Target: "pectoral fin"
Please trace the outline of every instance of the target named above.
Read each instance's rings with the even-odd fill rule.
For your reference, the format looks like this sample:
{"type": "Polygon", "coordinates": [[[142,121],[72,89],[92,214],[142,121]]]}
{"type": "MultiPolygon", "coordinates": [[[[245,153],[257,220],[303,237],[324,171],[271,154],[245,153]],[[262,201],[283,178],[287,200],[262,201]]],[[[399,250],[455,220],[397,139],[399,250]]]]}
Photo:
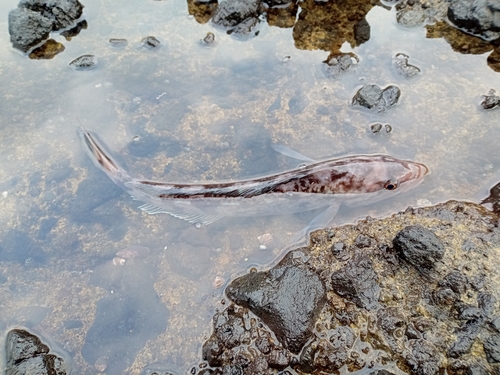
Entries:
{"type": "Polygon", "coordinates": [[[274,150],[288,157],[293,158],[299,160],[305,161],[309,163],[314,163],[317,161],[315,160],[310,158],[298,152],[293,150],[286,146],[281,144],[273,144],[272,147],[274,150]]]}

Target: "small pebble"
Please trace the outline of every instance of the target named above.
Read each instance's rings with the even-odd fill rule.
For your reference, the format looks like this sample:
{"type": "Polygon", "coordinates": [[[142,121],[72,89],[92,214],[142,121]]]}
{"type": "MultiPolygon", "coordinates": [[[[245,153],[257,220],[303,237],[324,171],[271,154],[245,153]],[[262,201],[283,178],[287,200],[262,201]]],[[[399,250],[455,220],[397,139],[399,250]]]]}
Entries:
{"type": "Polygon", "coordinates": [[[141,42],[144,46],[149,48],[151,49],[158,48],[161,44],[161,42],[153,36],[147,36],[141,40],[141,42]]]}
{"type": "Polygon", "coordinates": [[[211,32],[208,32],[204,38],[202,39],[202,43],[208,45],[212,45],[215,41],[215,34],[211,32]]]}
{"type": "Polygon", "coordinates": [[[128,43],[127,39],[117,38],[110,38],[108,42],[114,46],[123,46],[127,44],[128,43]]]}
{"type": "Polygon", "coordinates": [[[75,59],[68,64],[73,67],[76,70],[90,70],[95,68],[97,64],[97,59],[94,55],[86,54],[88,55],[83,55],[75,59]]]}
{"type": "Polygon", "coordinates": [[[223,285],[225,281],[224,278],[220,277],[221,276],[216,276],[212,284],[214,288],[219,288],[223,285]]]}

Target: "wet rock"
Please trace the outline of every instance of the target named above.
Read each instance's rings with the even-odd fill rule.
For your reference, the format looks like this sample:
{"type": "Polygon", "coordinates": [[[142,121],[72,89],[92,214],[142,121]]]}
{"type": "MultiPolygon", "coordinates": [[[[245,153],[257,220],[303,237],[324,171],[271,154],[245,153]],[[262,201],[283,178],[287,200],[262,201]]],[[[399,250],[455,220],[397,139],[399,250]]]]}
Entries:
{"type": "Polygon", "coordinates": [[[152,36],[146,36],[148,37],[144,37],[141,41],[141,44],[146,47],[150,49],[154,49],[160,47],[161,43],[156,37],[152,36]]]}
{"type": "Polygon", "coordinates": [[[448,357],[456,358],[468,353],[471,351],[472,346],[484,324],[483,319],[475,319],[467,322],[461,327],[457,329],[456,334],[457,337],[449,349],[447,353],[448,357]]]}
{"type": "Polygon", "coordinates": [[[259,0],[253,0],[249,1],[243,0],[227,0],[220,3],[214,13],[212,19],[213,24],[217,26],[225,29],[231,34],[244,36],[250,33],[260,20],[258,20],[261,1],[259,0]]]}
{"type": "Polygon", "coordinates": [[[497,300],[496,299],[492,294],[484,292],[480,292],[477,296],[478,305],[485,317],[490,317],[494,311],[497,300]]]}
{"type": "Polygon", "coordinates": [[[397,23],[403,26],[407,27],[411,27],[420,26],[424,24],[427,17],[426,12],[421,3],[417,1],[405,1],[396,5],[396,17],[397,23]]]}
{"type": "MultiPolygon", "coordinates": [[[[490,191],[489,196],[481,201],[481,204],[486,206],[487,207],[488,207],[494,212],[499,215],[500,215],[500,183],[498,183],[490,189],[490,191]]],[[[500,101],[500,96],[499,99],[500,101]]]]}
{"type": "Polygon", "coordinates": [[[33,47],[37,45],[49,37],[49,35],[52,30],[52,21],[38,13],[25,8],[17,8],[9,13],[9,27],[10,39],[14,47],[24,52],[28,52],[33,47]]]}
{"type": "Polygon", "coordinates": [[[500,103],[500,96],[497,96],[495,90],[491,89],[488,94],[483,96],[484,98],[480,105],[481,105],[482,108],[487,110],[496,108],[500,103]]]}
{"type": "Polygon", "coordinates": [[[406,358],[407,364],[410,366],[412,375],[431,375],[438,374],[440,367],[440,357],[439,352],[435,346],[423,339],[419,339],[417,340],[409,340],[408,345],[409,349],[406,358]]]}
{"type": "Polygon", "coordinates": [[[210,0],[204,1],[188,0],[187,2],[188,6],[188,10],[189,14],[193,16],[198,23],[203,24],[209,22],[214,12],[217,8],[218,4],[218,0],[210,0]]]}
{"type": "Polygon", "coordinates": [[[28,52],[30,49],[49,37],[50,32],[70,27],[82,15],[83,7],[78,0],[21,0],[17,8],[9,13],[9,31],[14,48],[19,49],[24,52],[28,52]]]}
{"type": "MultiPolygon", "coordinates": [[[[500,333],[500,309],[497,302],[499,271],[494,262],[500,255],[500,230],[497,216],[480,205],[451,201],[437,206],[406,210],[389,218],[360,220],[357,224],[316,231],[311,234],[311,246],[290,253],[277,267],[280,272],[293,266],[308,270],[317,275],[325,287],[328,302],[323,305],[309,337],[298,357],[283,345],[286,341],[277,335],[278,340],[259,317],[255,317],[247,308],[231,305],[218,313],[214,319],[214,333],[204,346],[204,358],[213,365],[209,373],[220,374],[233,371],[243,374],[283,374],[287,369],[281,370],[285,364],[298,373],[335,373],[342,364],[348,373],[391,374],[394,368],[382,365],[397,363],[401,373],[421,375],[450,373],[454,375],[498,373],[495,361],[500,333]],[[399,260],[395,248],[390,247],[401,229],[416,226],[435,229],[447,247],[440,262],[433,263],[432,277],[399,260]],[[364,296],[356,286],[367,280],[374,280],[380,289],[379,300],[372,299],[374,307],[369,310],[360,301],[356,305],[354,294],[364,296]],[[338,293],[336,283],[348,279],[345,290],[354,292],[343,295],[338,293]],[[436,296],[441,291],[450,298],[443,303],[436,303],[436,296]],[[463,250],[462,245],[468,239],[475,243],[474,250],[463,250]],[[480,286],[473,280],[482,279],[480,286]],[[338,260],[339,254],[347,260],[338,260]]],[[[277,282],[262,271],[253,281],[254,285],[277,282]]],[[[274,278],[289,281],[277,272],[274,278]]]]}
{"type": "Polygon", "coordinates": [[[448,10],[448,20],[457,27],[469,33],[480,37],[486,40],[496,40],[500,38],[500,3],[495,0],[485,0],[481,1],[467,0],[451,0],[448,10]]]}
{"type": "Polygon", "coordinates": [[[396,105],[401,94],[400,90],[398,87],[391,85],[383,89],[381,89],[378,85],[372,84],[365,84],[362,88],[358,90],[352,100],[352,105],[364,107],[370,109],[375,109],[379,112],[383,112],[391,108],[396,105]]]}
{"type": "Polygon", "coordinates": [[[460,294],[465,293],[468,281],[466,276],[458,270],[453,270],[441,280],[438,284],[441,287],[447,287],[453,290],[455,293],[460,294]]]}
{"type": "Polygon", "coordinates": [[[34,49],[29,55],[29,59],[51,59],[60,53],[64,51],[65,47],[61,44],[52,39],[48,39],[43,45],[39,47],[34,49]]]}
{"type": "Polygon", "coordinates": [[[65,375],[69,372],[63,359],[53,354],[49,354],[50,350],[48,346],[42,343],[40,339],[36,336],[23,329],[13,329],[7,334],[6,343],[6,360],[5,375],[21,375],[25,374],[36,375],[65,375]]]}
{"type": "Polygon", "coordinates": [[[341,367],[347,363],[348,357],[347,351],[345,346],[341,346],[339,342],[331,343],[325,340],[321,340],[317,345],[317,349],[316,349],[313,363],[315,368],[320,370],[327,371],[333,371],[337,370],[341,367]]]}
{"type": "Polygon", "coordinates": [[[342,73],[350,69],[352,65],[359,63],[359,59],[355,54],[351,53],[343,53],[336,56],[332,56],[323,62],[325,65],[326,75],[329,77],[334,78],[338,76],[342,73]]]}
{"type": "Polygon", "coordinates": [[[433,268],[436,262],[440,261],[443,258],[445,250],[444,246],[440,239],[431,231],[421,226],[408,226],[399,232],[393,240],[393,245],[398,255],[420,270],[428,270],[433,268]]]}
{"type": "Polygon", "coordinates": [[[484,340],[483,345],[487,360],[490,363],[500,363],[500,334],[496,334],[490,336],[484,340]]]}
{"type": "Polygon", "coordinates": [[[312,334],[312,328],[325,301],[325,291],[323,283],[317,274],[305,267],[293,264],[293,253],[290,253],[277,267],[265,272],[251,273],[233,281],[226,290],[227,296],[236,303],[249,309],[266,323],[275,334],[280,342],[293,353],[298,353],[312,334]],[[300,306],[299,310],[296,306],[300,306]]]}
{"type": "Polygon", "coordinates": [[[60,33],[67,41],[69,41],[74,37],[78,35],[81,31],[82,30],[87,29],[88,25],[87,21],[85,20],[81,20],[83,21],[78,22],[75,27],[72,28],[64,31],[60,33]]]}
{"type": "Polygon", "coordinates": [[[370,258],[360,253],[358,254],[342,268],[332,274],[332,288],[337,294],[354,302],[359,308],[373,309],[378,306],[378,300],[380,293],[380,288],[377,282],[377,275],[373,267],[373,263],[370,258]]]}
{"type": "Polygon", "coordinates": [[[73,25],[75,21],[83,14],[83,5],[77,0],[20,0],[19,7],[28,9],[38,13],[52,22],[52,30],[56,31],[58,30],[67,28],[73,25]]]}
{"type": "Polygon", "coordinates": [[[97,58],[93,55],[88,54],[80,56],[69,63],[69,65],[73,67],[76,70],[90,70],[94,69],[97,65],[97,58]]]}
{"type": "Polygon", "coordinates": [[[405,78],[410,78],[420,73],[422,71],[416,66],[412,65],[408,63],[409,58],[410,57],[406,55],[401,53],[397,53],[394,59],[394,65],[396,72],[400,75],[405,78]]]}

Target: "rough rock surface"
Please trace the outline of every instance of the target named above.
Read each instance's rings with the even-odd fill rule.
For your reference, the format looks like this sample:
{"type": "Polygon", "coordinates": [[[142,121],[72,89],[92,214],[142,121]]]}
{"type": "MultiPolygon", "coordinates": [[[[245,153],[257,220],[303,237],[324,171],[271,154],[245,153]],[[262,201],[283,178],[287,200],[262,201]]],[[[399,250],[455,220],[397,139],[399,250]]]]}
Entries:
{"type": "Polygon", "coordinates": [[[53,354],[49,354],[50,348],[41,342],[39,338],[25,330],[21,329],[13,329],[7,334],[6,343],[6,362],[5,375],[21,375],[25,374],[36,375],[66,375],[68,372],[63,359],[53,354]]]}
{"type": "Polygon", "coordinates": [[[200,365],[199,374],[283,374],[294,371],[301,373],[336,373],[344,365],[349,372],[361,370],[367,374],[388,374],[435,375],[498,374],[500,357],[500,310],[498,304],[500,271],[494,262],[500,255],[499,216],[479,205],[452,201],[432,207],[408,209],[389,218],[378,220],[368,218],[355,224],[314,232],[311,236],[311,246],[290,252],[275,268],[265,272],[255,272],[236,280],[226,291],[231,300],[214,318],[214,333],[203,346],[203,357],[206,363],[200,365]],[[326,304],[318,303],[319,314],[309,314],[310,338],[297,352],[298,341],[293,353],[287,345],[287,333],[275,323],[290,314],[290,310],[268,309],[268,304],[274,307],[285,289],[290,302],[295,295],[289,287],[293,267],[308,275],[315,275],[326,288],[326,304]],[[415,240],[428,241],[431,256],[422,256],[421,242],[411,251],[401,249],[401,232],[413,247],[415,240]],[[247,307],[256,303],[267,312],[265,316],[256,309],[247,307]]]}
{"type": "Polygon", "coordinates": [[[24,52],[28,52],[31,48],[39,44],[44,40],[48,38],[51,31],[56,31],[67,28],[73,25],[78,18],[81,17],[83,10],[82,4],[77,0],[21,0],[16,9],[12,10],[9,14],[9,32],[11,36],[11,41],[14,47],[24,52]]]}
{"type": "Polygon", "coordinates": [[[227,0],[219,4],[213,15],[212,21],[216,26],[224,28],[230,33],[243,36],[249,34],[259,21],[258,20],[260,13],[261,0],[246,1],[242,0],[227,0]]]}
{"type": "Polygon", "coordinates": [[[365,84],[356,93],[352,100],[352,106],[361,106],[370,109],[375,109],[379,112],[383,112],[391,108],[396,105],[401,94],[400,89],[396,86],[390,85],[383,89],[375,84],[365,84]]]}
{"type": "Polygon", "coordinates": [[[500,39],[500,3],[496,0],[451,0],[448,10],[448,19],[457,27],[486,40],[496,40],[500,39]]]}

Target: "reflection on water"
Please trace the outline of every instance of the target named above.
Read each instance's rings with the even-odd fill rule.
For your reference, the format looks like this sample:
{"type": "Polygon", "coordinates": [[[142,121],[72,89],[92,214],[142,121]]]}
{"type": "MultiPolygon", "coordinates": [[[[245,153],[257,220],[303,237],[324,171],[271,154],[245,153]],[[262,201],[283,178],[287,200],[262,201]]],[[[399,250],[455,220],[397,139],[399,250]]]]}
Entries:
{"type": "Polygon", "coordinates": [[[234,37],[207,22],[216,10],[216,3],[146,2],[130,5],[115,1],[86,0],[83,16],[89,26],[68,44],[60,34],[50,36],[67,48],[52,60],[29,60],[11,48],[6,14],[17,6],[17,0],[6,0],[0,4],[0,27],[2,100],[0,104],[0,326],[5,333],[18,324],[53,340],[72,357],[75,373],[92,374],[104,368],[107,374],[139,373],[146,368],[168,368],[183,373],[198,361],[202,340],[209,337],[211,316],[221,302],[226,282],[254,267],[260,269],[278,261],[293,234],[300,230],[320,212],[223,220],[201,229],[166,215],[147,215],[88,160],[76,134],[79,121],[107,141],[111,153],[136,176],[157,180],[187,182],[241,179],[282,171],[301,163],[274,152],[272,143],[284,144],[315,159],[358,153],[381,153],[425,163],[433,171],[418,188],[387,201],[355,208],[341,208],[334,221],[336,225],[368,216],[380,216],[408,207],[452,199],[474,199],[485,183],[496,178],[499,168],[497,109],[485,112],[480,105],[483,95],[500,86],[500,77],[485,64],[493,45],[486,44],[471,55],[456,54],[444,39],[424,37],[439,26],[404,28],[397,22],[397,9],[388,9],[368,3],[355,7],[348,4],[309,1],[274,7],[266,13],[268,23],[262,22],[263,12],[258,13],[257,38],[234,37]],[[400,91],[399,101],[387,112],[371,112],[349,106],[355,94],[363,85],[396,86],[400,91]],[[340,74],[329,75],[322,62],[340,54],[360,59],[340,74]],[[97,57],[98,65],[91,71],[75,71],[68,66],[69,62],[87,53],[97,57]],[[409,78],[399,73],[395,63],[402,55],[421,72],[409,78]],[[160,48],[145,48],[140,40],[151,35],[161,42],[160,48]],[[126,255],[131,246],[149,248],[149,253],[135,257],[126,255]],[[210,32],[216,36],[214,44],[199,43],[210,32]],[[109,39],[126,39],[128,43],[111,44],[109,39]],[[380,124],[384,130],[372,132],[373,124],[380,124]]]}

